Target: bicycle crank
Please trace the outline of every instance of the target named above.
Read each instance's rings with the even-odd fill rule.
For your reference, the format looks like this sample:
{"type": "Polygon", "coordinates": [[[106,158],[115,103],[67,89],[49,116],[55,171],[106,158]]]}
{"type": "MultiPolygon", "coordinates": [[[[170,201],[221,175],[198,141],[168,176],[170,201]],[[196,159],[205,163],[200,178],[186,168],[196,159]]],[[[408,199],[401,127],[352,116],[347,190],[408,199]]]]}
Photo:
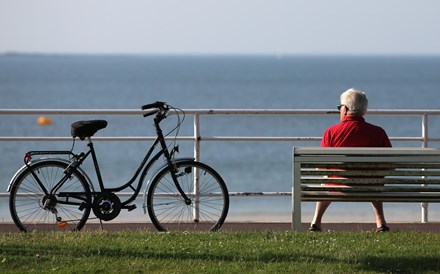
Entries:
{"type": "Polygon", "coordinates": [[[119,214],[121,210],[121,204],[120,200],[116,194],[108,192],[104,192],[106,193],[101,193],[97,195],[94,199],[93,206],[93,211],[96,217],[100,219],[105,221],[109,221],[117,217],[119,214]]]}

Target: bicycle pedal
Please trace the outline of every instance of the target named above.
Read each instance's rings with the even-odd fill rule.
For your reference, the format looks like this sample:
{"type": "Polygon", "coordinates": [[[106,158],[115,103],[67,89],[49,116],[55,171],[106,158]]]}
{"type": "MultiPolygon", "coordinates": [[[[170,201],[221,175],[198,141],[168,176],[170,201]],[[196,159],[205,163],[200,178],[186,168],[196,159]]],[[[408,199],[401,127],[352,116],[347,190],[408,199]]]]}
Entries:
{"type": "Polygon", "coordinates": [[[137,208],[137,206],[133,204],[134,205],[127,205],[125,208],[129,211],[131,211],[137,208]]]}

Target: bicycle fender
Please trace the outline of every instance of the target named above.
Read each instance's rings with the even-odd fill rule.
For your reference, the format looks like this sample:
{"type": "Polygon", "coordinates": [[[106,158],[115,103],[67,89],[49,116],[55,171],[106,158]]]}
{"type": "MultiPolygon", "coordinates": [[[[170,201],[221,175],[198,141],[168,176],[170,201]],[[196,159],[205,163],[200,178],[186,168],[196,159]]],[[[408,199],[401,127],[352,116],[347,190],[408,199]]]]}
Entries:
{"type": "MultiPolygon", "coordinates": [[[[41,162],[48,161],[59,161],[65,163],[66,163],[68,166],[71,162],[65,159],[59,158],[45,158],[41,159],[38,159],[34,160],[29,163],[29,167],[31,167],[36,164],[41,162]]],[[[14,181],[23,173],[25,172],[28,167],[27,165],[23,165],[13,176],[10,181],[6,192],[10,192],[12,186],[14,181]]],[[[94,188],[92,182],[86,173],[79,167],[77,169],[84,177],[87,181],[91,189],[91,191],[94,191],[94,188]]]]}
{"type": "MultiPolygon", "coordinates": [[[[146,183],[145,188],[143,194],[143,206],[144,214],[147,214],[147,206],[146,204],[147,194],[151,181],[156,177],[159,172],[168,166],[166,163],[157,168],[157,169],[146,183]]],[[[186,157],[184,158],[180,158],[174,159],[174,163],[177,163],[185,161],[195,161],[195,158],[190,157],[186,157]]]]}
{"type": "Polygon", "coordinates": [[[10,190],[14,181],[15,181],[17,177],[18,177],[23,173],[26,168],[27,170],[27,166],[25,165],[23,165],[13,176],[10,181],[7,188],[7,192],[10,192],[10,190]]]}

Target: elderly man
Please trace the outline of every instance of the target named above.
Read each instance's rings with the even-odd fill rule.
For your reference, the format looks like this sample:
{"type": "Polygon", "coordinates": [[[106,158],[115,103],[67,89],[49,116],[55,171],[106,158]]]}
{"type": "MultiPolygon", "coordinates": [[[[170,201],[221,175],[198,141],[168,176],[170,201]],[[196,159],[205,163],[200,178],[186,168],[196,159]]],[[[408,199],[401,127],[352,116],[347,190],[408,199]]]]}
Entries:
{"type": "MultiPolygon", "coordinates": [[[[342,93],[340,97],[340,105],[337,106],[340,113],[340,123],[330,127],[324,133],[320,147],[391,147],[391,143],[386,133],[382,128],[366,122],[363,116],[366,114],[368,106],[368,100],[365,94],[361,91],[352,88],[342,93]]],[[[384,215],[382,202],[374,201],[372,205],[376,218],[376,232],[383,232],[390,231],[386,223],[384,215]]],[[[321,231],[321,222],[323,215],[331,202],[317,202],[314,217],[311,224],[310,231],[321,231]]]]}

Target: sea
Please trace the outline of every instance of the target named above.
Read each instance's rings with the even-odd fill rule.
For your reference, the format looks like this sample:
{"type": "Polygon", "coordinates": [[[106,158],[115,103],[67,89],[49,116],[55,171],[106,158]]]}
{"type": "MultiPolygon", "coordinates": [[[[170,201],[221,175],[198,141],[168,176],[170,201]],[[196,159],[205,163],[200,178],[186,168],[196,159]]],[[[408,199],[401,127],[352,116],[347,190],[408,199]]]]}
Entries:
{"type": "MultiPolygon", "coordinates": [[[[437,110],[440,106],[440,56],[382,56],[222,55],[61,55],[39,54],[2,54],[0,58],[0,109],[124,109],[139,110],[141,105],[157,101],[164,101],[179,109],[287,109],[336,110],[340,94],[348,88],[354,87],[366,92],[370,109],[412,109],[437,110]]],[[[291,146],[319,146],[319,142],[267,141],[234,141],[214,142],[208,141],[201,144],[201,160],[215,168],[222,176],[231,192],[291,192],[291,146]]],[[[320,137],[327,127],[338,122],[338,115],[331,114],[319,117],[275,115],[271,116],[201,116],[201,137],[224,136],[287,136],[320,137]]],[[[42,126],[37,123],[38,115],[0,115],[0,136],[31,136],[70,137],[70,123],[86,119],[106,119],[110,124],[95,136],[155,136],[151,119],[130,115],[118,116],[106,115],[51,115],[52,125],[42,126]]],[[[104,141],[95,143],[105,184],[111,187],[124,183],[130,179],[149,145],[149,141],[123,142],[104,141]]],[[[228,220],[291,222],[291,197],[260,197],[232,197],[228,220]]],[[[73,142],[1,141],[0,146],[0,192],[5,193],[12,175],[23,165],[23,154],[29,150],[71,149],[73,142]]],[[[324,222],[375,222],[369,203],[333,203],[324,217],[324,222]]],[[[421,136],[420,117],[370,116],[365,119],[385,128],[390,137],[421,136]]],[[[389,222],[420,221],[420,204],[401,204],[389,203],[384,207],[389,222]]],[[[121,215],[115,221],[150,221],[142,210],[143,196],[137,198],[138,209],[121,215]]],[[[429,121],[429,137],[440,138],[440,118],[432,117],[429,121]]],[[[180,129],[180,136],[193,136],[193,119],[188,114],[180,129]]],[[[7,196],[0,199],[0,222],[10,222],[7,196]]],[[[193,142],[180,141],[180,157],[193,156],[193,142]]],[[[440,221],[440,207],[432,203],[429,207],[429,221],[440,221]]],[[[310,221],[315,203],[303,203],[303,221],[310,221]]],[[[173,129],[177,121],[174,115],[164,123],[165,131],[173,129]]],[[[393,146],[421,146],[420,142],[393,142],[393,146]]],[[[84,143],[76,142],[74,149],[78,151],[84,148],[84,143]]],[[[91,171],[91,166],[85,166],[86,171],[91,171]]],[[[432,148],[440,145],[432,142],[432,148]]],[[[96,178],[90,173],[92,180],[96,178]]]]}

